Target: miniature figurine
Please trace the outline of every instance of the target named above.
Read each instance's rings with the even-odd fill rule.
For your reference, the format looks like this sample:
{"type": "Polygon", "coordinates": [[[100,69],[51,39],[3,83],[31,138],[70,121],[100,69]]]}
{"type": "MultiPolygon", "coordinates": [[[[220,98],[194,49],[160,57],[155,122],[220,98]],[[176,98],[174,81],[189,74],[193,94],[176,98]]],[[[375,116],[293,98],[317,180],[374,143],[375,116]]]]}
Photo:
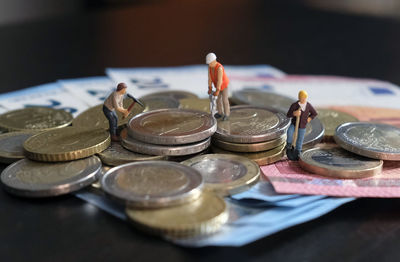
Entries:
{"type": "Polygon", "coordinates": [[[125,83],[119,83],[116,90],[111,93],[104,102],[103,107],[103,112],[109,122],[109,131],[111,136],[111,140],[115,142],[120,141],[118,134],[117,136],[117,131],[118,117],[115,111],[116,110],[122,113],[125,118],[129,115],[129,111],[123,107],[123,99],[126,92],[127,86],[125,83]]]}
{"type": "Polygon", "coordinates": [[[213,116],[218,119],[222,117],[222,121],[228,120],[230,115],[230,107],[228,97],[229,95],[228,90],[229,80],[224,70],[224,67],[216,60],[217,58],[214,53],[209,53],[206,57],[206,62],[209,66],[208,75],[208,94],[212,95],[217,97],[217,113],[213,116]],[[213,94],[212,89],[212,85],[213,83],[216,90],[213,94]]]}
{"type": "Polygon", "coordinates": [[[287,117],[292,118],[291,124],[287,132],[287,137],[286,154],[290,160],[298,160],[301,152],[305,134],[307,124],[318,115],[316,111],[311,104],[307,102],[308,95],[306,91],[301,90],[298,95],[299,100],[292,104],[289,109],[287,113],[287,117]],[[295,143],[295,147],[291,146],[295,143]]]}

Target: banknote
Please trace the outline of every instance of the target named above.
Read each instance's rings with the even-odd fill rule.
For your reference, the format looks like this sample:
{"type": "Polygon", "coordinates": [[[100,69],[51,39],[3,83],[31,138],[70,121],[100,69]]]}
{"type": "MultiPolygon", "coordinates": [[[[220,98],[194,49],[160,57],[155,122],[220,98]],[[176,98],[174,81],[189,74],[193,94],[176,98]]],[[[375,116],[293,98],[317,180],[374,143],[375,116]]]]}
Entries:
{"type": "MultiPolygon", "coordinates": [[[[297,162],[283,160],[274,164],[261,167],[263,172],[278,193],[295,194],[305,194],[334,196],[371,197],[376,197],[387,198],[400,197],[400,161],[384,161],[383,170],[381,174],[370,178],[356,179],[336,179],[324,177],[309,173],[300,168],[297,162]]],[[[379,122],[394,125],[400,127],[400,109],[390,109],[352,106],[343,107],[337,106],[332,108],[334,109],[348,113],[363,121],[379,122]]]]}
{"type": "Polygon", "coordinates": [[[344,77],[330,76],[285,75],[285,77],[275,78],[267,78],[251,79],[242,87],[246,88],[257,89],[278,93],[290,97],[296,100],[299,90],[306,90],[309,95],[309,101],[315,106],[319,107],[324,106],[367,106],[389,108],[400,108],[400,89],[398,86],[388,82],[371,79],[361,79],[344,77]]]}
{"type": "Polygon", "coordinates": [[[45,84],[0,95],[0,104],[9,110],[13,110],[23,108],[37,106],[46,107],[65,110],[75,116],[85,110],[88,106],[81,100],[77,97],[72,94],[65,89],[58,83],[49,83],[45,84]]]}
{"type": "MultiPolygon", "coordinates": [[[[196,94],[203,99],[208,96],[207,92],[208,84],[208,67],[205,65],[195,65],[193,66],[174,67],[164,68],[136,68],[132,69],[128,68],[110,68],[106,70],[107,75],[116,82],[124,82],[128,84],[129,88],[128,92],[132,92],[133,95],[139,97],[153,92],[171,90],[179,90],[188,91],[196,94]]],[[[285,75],[283,72],[271,66],[264,65],[248,66],[234,66],[226,65],[224,68],[230,80],[229,88],[230,92],[241,89],[245,87],[248,79],[262,79],[280,77],[285,75]]]]}
{"type": "MultiPolygon", "coordinates": [[[[317,197],[308,197],[307,201],[304,199],[296,205],[291,205],[287,206],[277,205],[264,206],[260,207],[246,205],[231,199],[226,199],[229,209],[229,219],[219,232],[213,235],[200,238],[187,239],[176,241],[178,240],[168,239],[175,243],[183,246],[194,247],[217,246],[242,246],[287,228],[315,219],[354,199],[355,198],[337,198],[321,196],[317,197]]],[[[123,220],[127,220],[126,216],[124,212],[124,207],[105,197],[105,195],[97,191],[89,190],[84,190],[74,195],[79,198],[90,203],[123,220]]]]}
{"type": "Polygon", "coordinates": [[[105,76],[101,76],[97,77],[91,77],[75,79],[67,79],[59,80],[58,83],[71,94],[80,99],[89,106],[97,105],[103,103],[108,96],[116,87],[115,83],[112,80],[105,76]]]}

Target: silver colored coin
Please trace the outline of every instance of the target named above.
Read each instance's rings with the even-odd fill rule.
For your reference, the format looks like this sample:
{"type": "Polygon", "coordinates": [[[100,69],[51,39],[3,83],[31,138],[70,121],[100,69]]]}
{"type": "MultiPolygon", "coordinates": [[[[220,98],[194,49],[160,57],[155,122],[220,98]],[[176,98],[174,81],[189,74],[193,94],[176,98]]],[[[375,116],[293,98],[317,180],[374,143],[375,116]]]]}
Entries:
{"type": "Polygon", "coordinates": [[[257,163],[247,158],[235,155],[227,154],[207,154],[205,155],[198,156],[182,162],[182,164],[189,166],[198,170],[202,174],[204,181],[204,188],[217,194],[223,196],[233,195],[248,190],[253,185],[258,182],[260,175],[260,169],[257,163]]]}
{"type": "Polygon", "coordinates": [[[24,152],[23,143],[30,137],[36,133],[33,132],[23,131],[21,132],[15,132],[5,133],[0,135],[0,162],[3,163],[9,164],[24,158],[24,152]]]}
{"type": "Polygon", "coordinates": [[[180,104],[179,101],[171,97],[158,97],[154,96],[156,97],[150,97],[139,99],[144,103],[145,107],[144,111],[149,111],[161,109],[172,108],[178,108],[180,104]]]}
{"type": "Polygon", "coordinates": [[[133,138],[147,143],[163,145],[175,145],[192,143],[201,141],[213,135],[217,127],[216,121],[211,115],[204,112],[194,110],[182,109],[161,109],[143,113],[138,115],[137,115],[130,120],[128,126],[128,133],[133,138]]]}
{"type": "Polygon", "coordinates": [[[280,137],[276,139],[264,142],[245,144],[247,143],[233,143],[220,140],[212,138],[212,144],[220,148],[228,151],[239,152],[258,152],[270,150],[279,146],[286,142],[286,136],[285,134],[280,137]]]}
{"type": "Polygon", "coordinates": [[[176,100],[191,98],[197,98],[199,97],[195,94],[190,92],[178,90],[168,90],[170,91],[155,92],[141,97],[141,99],[145,99],[155,97],[163,97],[161,98],[167,97],[172,98],[176,100]]]}
{"type": "Polygon", "coordinates": [[[182,145],[171,146],[150,144],[139,141],[132,138],[128,136],[128,137],[122,139],[121,143],[123,147],[131,151],[136,152],[142,154],[164,156],[180,156],[193,154],[198,153],[208,148],[211,142],[211,137],[199,142],[182,145]]]}
{"type": "Polygon", "coordinates": [[[243,105],[245,106],[235,106],[231,108],[231,113],[228,121],[218,120],[218,128],[214,135],[214,138],[228,142],[237,143],[254,143],[263,142],[276,139],[285,134],[287,129],[290,124],[290,120],[284,114],[275,112],[262,107],[243,105]]]}
{"type": "Polygon", "coordinates": [[[151,155],[142,154],[130,151],[126,149],[119,143],[117,143],[113,142],[107,149],[102,152],[98,154],[103,164],[114,166],[120,165],[132,162],[143,161],[158,160],[162,160],[166,158],[165,156],[161,156],[151,155]]]}
{"type": "Polygon", "coordinates": [[[286,115],[288,110],[295,99],[274,93],[260,90],[256,89],[245,89],[233,92],[232,97],[232,101],[236,104],[246,104],[256,106],[265,107],[274,111],[280,112],[286,115]]]}
{"type": "Polygon", "coordinates": [[[303,146],[304,149],[312,148],[315,145],[321,142],[324,137],[324,133],[325,131],[324,127],[322,123],[318,118],[314,118],[306,127],[306,132],[304,137],[303,146]]]}
{"type": "Polygon", "coordinates": [[[78,190],[90,185],[97,179],[96,175],[99,171],[101,167],[101,162],[98,157],[94,156],[87,158],[69,162],[49,163],[37,162],[26,159],[19,160],[6,168],[1,174],[1,182],[5,190],[12,194],[25,197],[47,197],[65,194],[78,190]]]}
{"type": "Polygon", "coordinates": [[[335,131],[334,139],[336,143],[345,149],[356,154],[376,159],[400,161],[400,128],[385,124],[362,122],[352,122],[343,124],[337,127],[335,131]]]}
{"type": "Polygon", "coordinates": [[[376,160],[357,155],[345,150],[338,146],[329,146],[327,147],[315,148],[305,151],[301,154],[299,164],[304,169],[315,174],[343,179],[370,177],[381,173],[383,164],[383,160],[376,160]]]}
{"type": "Polygon", "coordinates": [[[156,208],[182,204],[192,201],[200,197],[203,184],[203,179],[200,173],[194,169],[178,163],[166,161],[148,161],[125,164],[111,169],[101,178],[101,187],[109,196],[126,204],[132,207],[149,208],[156,208]]]}

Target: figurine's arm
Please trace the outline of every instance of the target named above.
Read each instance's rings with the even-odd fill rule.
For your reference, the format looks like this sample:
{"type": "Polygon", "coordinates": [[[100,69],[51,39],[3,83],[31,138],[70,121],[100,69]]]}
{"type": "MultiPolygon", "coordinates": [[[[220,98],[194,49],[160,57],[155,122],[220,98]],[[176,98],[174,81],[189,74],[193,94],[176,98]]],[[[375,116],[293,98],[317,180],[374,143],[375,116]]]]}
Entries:
{"type": "Polygon", "coordinates": [[[208,71],[208,94],[210,95],[212,92],[212,81],[210,72],[210,68],[208,71]]]}
{"type": "Polygon", "coordinates": [[[291,105],[287,113],[287,117],[290,118],[294,117],[294,111],[296,110],[295,105],[296,107],[296,103],[295,103],[291,105]]]}
{"type": "Polygon", "coordinates": [[[223,71],[222,67],[219,67],[218,70],[218,79],[216,88],[216,92],[213,94],[216,96],[218,96],[222,85],[223,79],[223,71]]]}
{"type": "Polygon", "coordinates": [[[317,116],[318,114],[311,104],[308,103],[308,104],[310,108],[310,114],[307,120],[307,122],[309,122],[317,116]]]}
{"type": "Polygon", "coordinates": [[[117,102],[116,97],[114,94],[113,101],[114,107],[116,110],[120,112],[126,117],[129,113],[127,109],[123,108],[123,106],[122,106],[117,102]]]}

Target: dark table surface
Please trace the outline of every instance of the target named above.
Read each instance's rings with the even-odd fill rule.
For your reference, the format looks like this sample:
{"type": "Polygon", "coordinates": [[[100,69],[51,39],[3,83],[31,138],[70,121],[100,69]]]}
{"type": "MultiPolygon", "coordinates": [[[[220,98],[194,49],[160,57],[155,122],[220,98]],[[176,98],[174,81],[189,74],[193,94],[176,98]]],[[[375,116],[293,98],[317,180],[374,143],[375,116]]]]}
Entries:
{"type": "MultiPolygon", "coordinates": [[[[339,14],[314,10],[294,1],[264,1],[228,0],[218,1],[205,0],[197,1],[143,1],[137,5],[114,9],[105,9],[73,16],[61,17],[30,23],[0,27],[0,91],[3,93],[64,78],[103,75],[106,67],[170,66],[203,63],[205,54],[213,50],[224,64],[270,64],[290,74],[321,74],[376,78],[400,84],[400,22],[393,19],[339,14]]],[[[16,198],[0,191],[0,261],[196,261],[200,260],[215,261],[229,260],[240,261],[399,261],[400,223],[400,199],[361,199],[341,207],[321,218],[283,231],[241,248],[215,248],[190,249],[178,247],[154,237],[140,233],[118,219],[91,205],[69,195],[45,200],[35,200],[16,198]]]]}

